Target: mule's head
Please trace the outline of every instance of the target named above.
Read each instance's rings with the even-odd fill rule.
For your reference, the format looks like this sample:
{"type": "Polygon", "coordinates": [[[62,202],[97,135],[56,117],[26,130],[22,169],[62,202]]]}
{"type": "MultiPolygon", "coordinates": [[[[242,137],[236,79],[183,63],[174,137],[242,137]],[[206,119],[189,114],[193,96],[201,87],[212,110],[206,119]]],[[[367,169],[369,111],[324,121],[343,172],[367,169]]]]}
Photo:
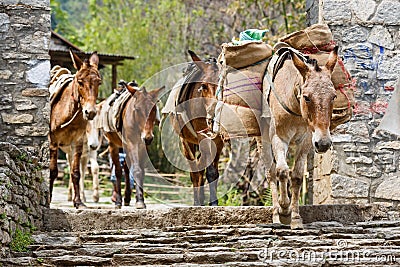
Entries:
{"type": "Polygon", "coordinates": [[[304,83],[301,87],[299,94],[302,118],[307,122],[312,132],[312,143],[317,153],[324,153],[331,147],[332,143],[329,129],[332,115],[334,98],[336,98],[336,91],[331,80],[331,75],[332,73],[338,58],[338,46],[331,53],[325,66],[320,67],[315,59],[306,63],[293,53],[292,54],[293,63],[302,75],[304,83]]]}
{"type": "Polygon", "coordinates": [[[156,104],[158,100],[158,96],[161,91],[165,88],[164,86],[160,88],[147,92],[145,87],[139,88],[125,83],[124,85],[130,92],[135,98],[135,103],[134,118],[135,124],[140,132],[140,138],[146,145],[150,145],[154,137],[153,130],[155,123],[158,119],[158,109],[156,104]]]}
{"type": "Polygon", "coordinates": [[[215,57],[206,61],[202,61],[193,51],[189,50],[188,51],[193,61],[201,71],[201,76],[198,82],[198,91],[201,97],[203,97],[205,102],[206,106],[209,106],[215,97],[216,92],[217,88],[219,75],[219,71],[215,57]]]}
{"type": "Polygon", "coordinates": [[[74,81],[74,87],[75,85],[73,96],[75,100],[79,102],[82,108],[82,112],[85,119],[91,120],[95,117],[96,113],[96,101],[98,94],[98,88],[101,83],[101,78],[100,74],[98,70],[99,58],[96,51],[90,56],[89,60],[82,61],[77,55],[70,50],[70,52],[74,67],[78,70],[77,71],[74,81]]]}
{"type": "Polygon", "coordinates": [[[95,124],[94,120],[92,120],[88,122],[86,130],[86,135],[88,143],[88,146],[91,148],[89,149],[95,150],[98,148],[100,141],[100,129],[97,128],[95,124]]]}

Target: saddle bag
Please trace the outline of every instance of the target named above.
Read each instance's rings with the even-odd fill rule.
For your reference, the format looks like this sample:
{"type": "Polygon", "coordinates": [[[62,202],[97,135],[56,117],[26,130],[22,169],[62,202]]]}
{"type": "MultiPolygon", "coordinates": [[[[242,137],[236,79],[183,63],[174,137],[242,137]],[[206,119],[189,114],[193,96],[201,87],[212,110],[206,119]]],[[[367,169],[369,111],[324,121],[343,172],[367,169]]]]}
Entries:
{"type": "Polygon", "coordinates": [[[224,43],[222,46],[222,51],[218,58],[218,62],[221,66],[221,74],[216,95],[218,100],[215,109],[215,114],[213,131],[221,133],[225,140],[237,137],[260,136],[260,118],[263,104],[262,89],[262,85],[264,74],[268,65],[269,60],[272,55],[272,48],[267,44],[260,41],[254,41],[242,43],[238,45],[231,43],[224,43]]]}
{"type": "Polygon", "coordinates": [[[285,43],[294,48],[304,53],[312,53],[320,51],[332,51],[335,46],[335,42],[333,41],[333,37],[331,32],[329,28],[326,24],[315,24],[305,29],[294,32],[280,39],[280,41],[285,43]]]}
{"type": "MultiPolygon", "coordinates": [[[[335,46],[332,34],[328,26],[324,24],[315,24],[303,30],[292,33],[280,39],[280,41],[285,43],[291,47],[296,49],[310,57],[317,60],[319,65],[322,66],[326,63],[330,53],[335,46]]],[[[331,130],[335,129],[338,125],[348,122],[351,119],[355,102],[354,94],[355,86],[355,82],[345,67],[342,60],[339,58],[332,74],[332,81],[337,92],[337,97],[334,102],[334,107],[331,122],[331,130]]],[[[277,45],[278,48],[283,45],[277,45]]]]}

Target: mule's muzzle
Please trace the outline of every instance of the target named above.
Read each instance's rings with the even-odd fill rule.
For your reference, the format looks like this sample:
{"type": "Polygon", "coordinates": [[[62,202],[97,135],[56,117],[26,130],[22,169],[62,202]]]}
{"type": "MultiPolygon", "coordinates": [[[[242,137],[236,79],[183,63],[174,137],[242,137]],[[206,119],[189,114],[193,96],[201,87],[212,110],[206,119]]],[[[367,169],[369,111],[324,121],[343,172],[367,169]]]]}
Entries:
{"type": "Polygon", "coordinates": [[[315,142],[314,141],[314,146],[317,153],[324,153],[328,150],[329,150],[332,145],[332,143],[331,139],[327,138],[323,138],[325,139],[321,139],[315,142]]]}
{"type": "Polygon", "coordinates": [[[98,146],[98,145],[91,144],[90,147],[91,150],[96,150],[98,146]]]}
{"type": "Polygon", "coordinates": [[[143,138],[143,140],[146,145],[150,145],[152,142],[154,138],[152,137],[154,136],[147,136],[143,138]]]}
{"type": "Polygon", "coordinates": [[[84,109],[83,112],[84,117],[88,120],[93,120],[96,115],[96,109],[84,109]]]}

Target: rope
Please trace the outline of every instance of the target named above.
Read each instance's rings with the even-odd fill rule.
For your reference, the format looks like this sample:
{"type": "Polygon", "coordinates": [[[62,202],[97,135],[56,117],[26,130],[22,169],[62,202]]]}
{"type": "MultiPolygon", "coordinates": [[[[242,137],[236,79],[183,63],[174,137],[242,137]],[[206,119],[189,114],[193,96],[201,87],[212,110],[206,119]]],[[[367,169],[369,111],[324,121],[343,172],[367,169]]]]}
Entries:
{"type": "Polygon", "coordinates": [[[67,126],[75,119],[77,115],[80,111],[80,109],[78,109],[71,119],[67,122],[61,125],[61,128],[63,128],[67,126]]]}
{"type": "Polygon", "coordinates": [[[281,106],[290,114],[296,116],[300,117],[303,115],[295,113],[291,110],[290,109],[282,100],[276,91],[275,87],[272,81],[270,75],[269,77],[268,72],[265,72],[264,78],[265,77],[267,77],[268,81],[269,85],[270,83],[271,90],[281,106]]]}

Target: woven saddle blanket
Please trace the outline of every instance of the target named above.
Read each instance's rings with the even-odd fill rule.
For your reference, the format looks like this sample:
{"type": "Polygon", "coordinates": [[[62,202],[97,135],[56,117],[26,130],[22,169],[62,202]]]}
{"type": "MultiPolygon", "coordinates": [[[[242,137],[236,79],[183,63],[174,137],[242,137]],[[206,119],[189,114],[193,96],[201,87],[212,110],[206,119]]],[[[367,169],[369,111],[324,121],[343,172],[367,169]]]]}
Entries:
{"type": "Polygon", "coordinates": [[[97,121],[98,123],[97,128],[102,128],[106,132],[120,132],[122,128],[122,112],[127,102],[133,95],[127,90],[125,89],[119,92],[115,92],[105,100],[105,102],[102,106],[99,116],[101,117],[97,121]]]}
{"type": "Polygon", "coordinates": [[[58,65],[56,65],[51,69],[50,74],[50,80],[51,78],[49,89],[50,97],[50,104],[53,105],[54,101],[61,95],[63,91],[72,80],[73,82],[74,76],[69,70],[58,65]]]}

